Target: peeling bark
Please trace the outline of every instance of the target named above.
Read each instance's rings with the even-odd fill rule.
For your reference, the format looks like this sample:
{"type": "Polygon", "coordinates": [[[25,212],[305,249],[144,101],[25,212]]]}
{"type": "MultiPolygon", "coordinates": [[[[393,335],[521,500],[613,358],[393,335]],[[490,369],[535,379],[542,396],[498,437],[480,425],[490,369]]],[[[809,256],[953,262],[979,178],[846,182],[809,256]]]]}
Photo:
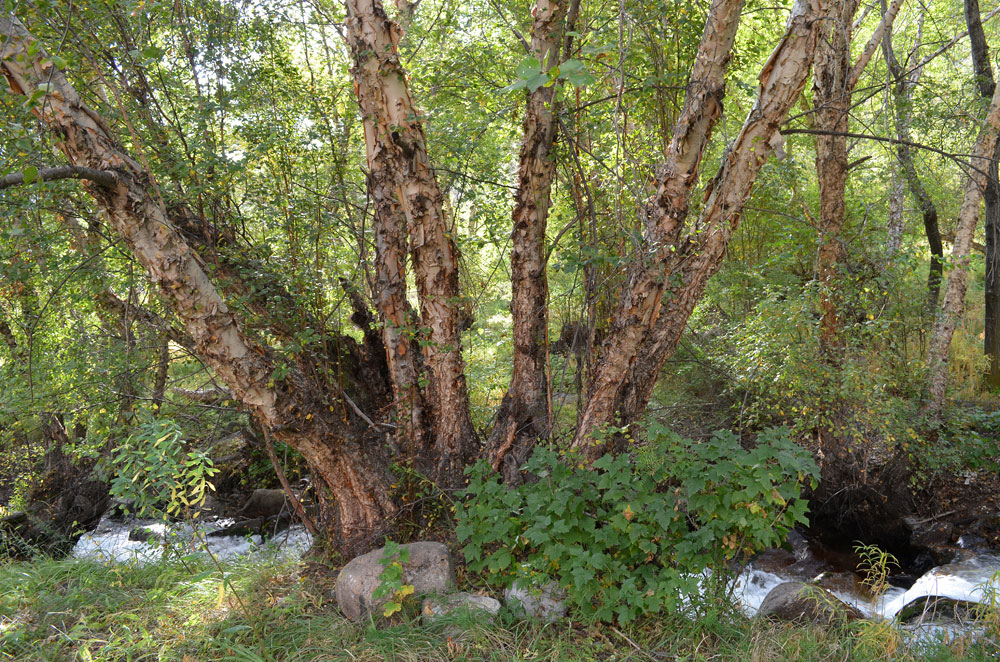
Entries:
{"type": "Polygon", "coordinates": [[[828,361],[836,362],[838,352],[843,346],[838,312],[839,298],[837,291],[838,269],[843,257],[842,233],[845,216],[845,194],[848,160],[846,133],[849,128],[848,121],[852,90],[849,86],[851,73],[850,52],[853,18],[860,4],[859,0],[841,1],[832,21],[823,24],[814,57],[813,90],[814,117],[818,131],[830,133],[816,137],[816,163],[819,191],[819,215],[821,230],[821,239],[818,251],[816,275],[821,291],[820,347],[828,361]]]}
{"type": "MultiPolygon", "coordinates": [[[[650,269],[653,259],[641,271],[647,274],[649,291],[636,298],[635,277],[630,278],[629,289],[607,341],[602,345],[602,359],[594,390],[572,444],[592,460],[606,450],[590,438],[593,432],[615,420],[627,425],[643,414],[662,366],[676,348],[687,321],[710,278],[718,270],[758,172],[771,153],[783,147],[778,127],[799,95],[809,73],[816,36],[816,26],[832,14],[830,6],[811,6],[808,0],[795,1],[785,34],[759,73],[759,95],[740,132],[723,157],[723,164],[706,191],[706,202],[697,223],[684,238],[680,239],[695,171],[691,170],[683,177],[669,176],[654,201],[654,216],[663,220],[649,245],[652,258],[660,260],[660,268],[650,269]],[[627,347],[627,354],[617,354],[619,347],[627,347]],[[672,196],[664,187],[677,191],[672,196]]],[[[687,148],[685,137],[690,128],[687,124],[692,113],[710,126],[705,112],[716,115],[720,90],[723,60],[714,64],[717,74],[716,95],[686,102],[673,140],[687,148]]],[[[713,45],[707,53],[700,47],[693,82],[705,65],[703,58],[719,57],[714,39],[724,32],[712,23],[712,10],[704,41],[713,45]]],[[[702,152],[677,151],[696,166],[702,152]]],[[[696,94],[702,86],[689,85],[696,94]]],[[[703,146],[704,134],[697,141],[703,146]]]]}
{"type": "Polygon", "coordinates": [[[573,442],[574,448],[588,448],[588,455],[595,457],[602,452],[591,441],[591,434],[614,420],[617,394],[661,314],[662,297],[667,289],[673,253],[687,216],[692,188],[697,181],[700,163],[714,127],[722,114],[725,89],[724,75],[729,62],[743,4],[742,0],[714,0],[710,8],[689,84],[685,102],[674,131],[665,162],[658,170],[655,183],[656,191],[648,211],[641,250],[629,272],[622,298],[607,338],[601,348],[587,403],[573,442]]]}
{"type": "MultiPolygon", "coordinates": [[[[547,375],[548,295],[545,248],[546,230],[555,165],[551,153],[557,130],[558,85],[540,87],[527,96],[511,237],[511,271],[512,295],[510,307],[513,321],[513,370],[510,385],[499,409],[487,452],[493,469],[501,470],[507,484],[516,484],[519,478],[519,468],[527,458],[536,441],[550,437],[547,375]]],[[[548,70],[560,63],[560,40],[567,15],[566,0],[540,0],[535,6],[531,36],[531,54],[548,70]]]]}
{"type": "Polygon", "coordinates": [[[1000,86],[996,86],[987,116],[972,153],[969,177],[966,183],[950,263],[952,267],[947,279],[944,300],[936,320],[928,351],[928,372],[924,413],[931,418],[937,418],[943,406],[948,374],[948,355],[951,341],[955,327],[963,312],[967,286],[969,257],[979,214],[979,208],[987,180],[987,169],[995,153],[1000,125],[1000,86]]]}
{"type": "Polygon", "coordinates": [[[336,499],[336,545],[348,552],[369,546],[398,508],[388,493],[390,478],[383,448],[368,444],[335,413],[336,407],[325,396],[323,387],[291,364],[284,380],[272,380],[277,365],[267,349],[249,339],[209,278],[200,259],[168,217],[166,210],[149,193],[149,175],[116,141],[100,117],[83,103],[70,83],[18,21],[0,17],[0,67],[13,93],[31,96],[43,83],[45,94],[33,111],[53,135],[70,164],[115,173],[117,182],[111,188],[84,184],[164,297],[194,342],[194,349],[241,402],[279,439],[300,451],[336,499]]]}
{"type": "Polygon", "coordinates": [[[352,74],[364,124],[369,170],[368,192],[375,204],[378,284],[380,289],[378,304],[386,329],[386,346],[402,423],[411,427],[417,452],[416,463],[443,486],[459,486],[465,466],[477,451],[477,439],[471,422],[461,349],[461,323],[457,252],[443,211],[443,196],[430,165],[422,125],[409,93],[405,72],[397,56],[401,29],[387,17],[379,1],[345,0],[347,37],[354,61],[352,74]],[[420,301],[420,321],[416,329],[410,322],[405,296],[404,227],[409,237],[409,250],[420,301]],[[418,340],[426,377],[421,372],[416,350],[418,340]]]}

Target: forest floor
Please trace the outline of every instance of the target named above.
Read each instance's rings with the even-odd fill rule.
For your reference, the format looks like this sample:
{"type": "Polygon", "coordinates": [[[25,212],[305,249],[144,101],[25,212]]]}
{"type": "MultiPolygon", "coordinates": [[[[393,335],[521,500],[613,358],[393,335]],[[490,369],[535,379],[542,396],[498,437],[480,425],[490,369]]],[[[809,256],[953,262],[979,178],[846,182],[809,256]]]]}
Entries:
{"type": "Polygon", "coordinates": [[[568,661],[599,660],[757,660],[997,660],[997,638],[989,636],[977,643],[961,638],[948,643],[910,644],[886,622],[858,621],[835,629],[770,622],[759,618],[747,618],[723,602],[702,605],[697,616],[664,615],[624,627],[563,622],[548,625],[519,621],[504,609],[493,623],[473,620],[440,620],[423,625],[414,604],[388,623],[353,625],[340,616],[332,595],[336,569],[315,562],[250,562],[217,566],[203,558],[188,558],[144,566],[106,565],[71,559],[0,565],[0,660],[176,660],[182,662],[245,660],[338,660],[364,661],[551,660],[568,661]]]}

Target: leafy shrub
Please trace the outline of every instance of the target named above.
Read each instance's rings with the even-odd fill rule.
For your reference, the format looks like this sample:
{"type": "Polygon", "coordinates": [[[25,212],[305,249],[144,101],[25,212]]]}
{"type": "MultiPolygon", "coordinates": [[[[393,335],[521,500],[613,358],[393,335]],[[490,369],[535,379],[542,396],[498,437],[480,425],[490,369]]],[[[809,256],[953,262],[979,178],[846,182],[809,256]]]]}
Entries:
{"type": "Polygon", "coordinates": [[[183,509],[198,505],[214,487],[208,480],[219,471],[205,452],[192,450],[186,452],[180,427],[174,420],[156,418],[142,424],[118,447],[114,449],[111,461],[115,476],[111,484],[111,496],[132,501],[139,515],[159,514],[178,515],[183,509]]]}
{"type": "Polygon", "coordinates": [[[936,426],[937,436],[933,441],[918,438],[909,449],[911,462],[915,470],[914,477],[917,482],[928,479],[934,474],[941,472],[954,473],[982,471],[996,473],[1000,470],[1000,411],[986,411],[974,408],[956,408],[948,411],[942,421],[929,423],[936,426]]]}
{"type": "Polygon", "coordinates": [[[539,447],[524,468],[539,480],[509,490],[483,461],[468,470],[471,482],[457,511],[457,533],[471,571],[486,573],[490,580],[506,586],[521,578],[535,584],[553,580],[568,591],[569,601],[584,619],[627,623],[644,614],[679,608],[685,595],[695,592],[701,572],[742,552],[780,543],[789,528],[805,521],[806,502],[797,498],[804,483],[816,477],[819,471],[809,455],[791,441],[785,428],[764,431],[751,451],[742,448],[736,435],[722,430],[703,443],[686,439],[653,422],[647,428],[648,443],[635,455],[604,456],[589,467],[574,463],[574,456],[539,447]]]}
{"type": "Polygon", "coordinates": [[[383,616],[388,617],[401,610],[406,597],[414,593],[414,585],[404,583],[403,566],[409,562],[409,548],[400,546],[397,542],[387,541],[379,562],[383,569],[379,576],[380,582],[371,595],[374,599],[387,598],[383,611],[383,616]]]}

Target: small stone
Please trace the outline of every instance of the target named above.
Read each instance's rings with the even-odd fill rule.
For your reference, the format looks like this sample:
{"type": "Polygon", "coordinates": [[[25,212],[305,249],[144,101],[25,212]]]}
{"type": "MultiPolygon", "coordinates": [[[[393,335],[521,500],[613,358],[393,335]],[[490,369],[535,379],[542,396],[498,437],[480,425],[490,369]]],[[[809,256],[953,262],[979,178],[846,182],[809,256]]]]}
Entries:
{"type": "MultiPolygon", "coordinates": [[[[377,614],[390,596],[376,599],[371,596],[380,583],[380,576],[384,569],[380,561],[384,554],[384,548],[379,548],[352,560],[343,568],[338,576],[336,588],[337,603],[346,617],[355,623],[370,614],[377,614]]],[[[404,564],[402,583],[412,585],[416,595],[431,593],[447,593],[455,587],[454,569],[446,545],[435,542],[416,542],[398,546],[409,551],[409,562],[404,564]]]]}
{"type": "Polygon", "coordinates": [[[516,582],[505,591],[505,600],[513,607],[522,609],[529,618],[539,618],[546,622],[552,623],[564,617],[568,611],[565,602],[565,592],[554,582],[549,582],[541,586],[526,586],[520,582],[516,582]]]}
{"type": "Polygon", "coordinates": [[[853,620],[865,618],[860,611],[844,602],[822,587],[798,582],[785,582],[772,589],[761,604],[758,615],[782,621],[805,622],[827,625],[841,619],[853,620]]]}
{"type": "Polygon", "coordinates": [[[433,596],[424,600],[422,608],[422,619],[425,624],[437,618],[449,615],[457,611],[464,610],[471,612],[485,612],[491,617],[499,612],[501,605],[499,601],[491,597],[478,595],[465,592],[460,592],[452,594],[433,596]]]}

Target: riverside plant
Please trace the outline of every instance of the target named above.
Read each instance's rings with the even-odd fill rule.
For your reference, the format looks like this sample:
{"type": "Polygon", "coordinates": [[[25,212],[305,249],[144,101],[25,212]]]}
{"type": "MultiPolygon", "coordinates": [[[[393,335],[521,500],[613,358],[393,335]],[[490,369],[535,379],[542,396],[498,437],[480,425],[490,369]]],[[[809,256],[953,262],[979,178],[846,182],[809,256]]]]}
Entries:
{"type": "Polygon", "coordinates": [[[607,455],[586,467],[573,454],[539,447],[522,469],[538,479],[509,490],[483,461],[470,469],[466,499],[457,507],[457,531],[470,571],[483,573],[492,585],[508,586],[520,579],[536,585],[553,580],[567,592],[569,603],[583,620],[628,624],[641,616],[680,609],[685,597],[698,592],[700,575],[708,566],[720,569],[736,555],[779,544],[792,526],[806,523],[806,502],[798,498],[802,488],[816,479],[818,469],[810,456],[792,442],[785,428],[762,431],[754,448],[745,450],[736,435],[722,430],[701,443],[683,438],[655,422],[646,427],[646,443],[633,454],[607,455]]]}

